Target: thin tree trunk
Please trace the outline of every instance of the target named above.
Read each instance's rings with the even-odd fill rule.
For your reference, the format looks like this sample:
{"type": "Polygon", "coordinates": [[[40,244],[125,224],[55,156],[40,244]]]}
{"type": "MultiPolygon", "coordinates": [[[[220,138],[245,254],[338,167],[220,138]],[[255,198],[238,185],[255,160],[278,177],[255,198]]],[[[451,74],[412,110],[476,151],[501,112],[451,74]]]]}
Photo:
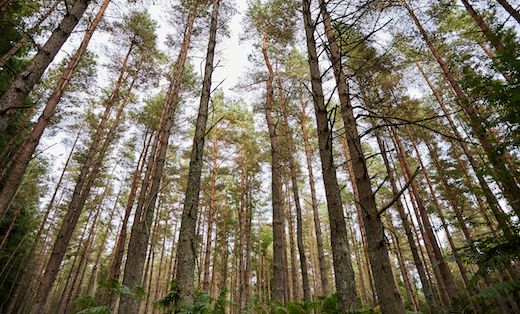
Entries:
{"type": "Polygon", "coordinates": [[[310,301],[311,297],[309,284],[307,264],[305,252],[303,232],[302,211],[301,203],[299,193],[297,177],[297,166],[294,157],[294,150],[293,135],[289,124],[286,100],[281,80],[278,81],[280,93],[280,102],[284,118],[285,134],[287,145],[289,166],[290,170],[292,192],[295,205],[297,229],[296,233],[297,237],[297,243],[299,255],[302,278],[303,296],[305,301],[310,301]]]}
{"type": "MultiPolygon", "coordinates": [[[[122,117],[123,110],[128,100],[128,96],[135,81],[135,77],[130,85],[125,98],[120,106],[115,119],[112,124],[100,149],[98,150],[103,134],[106,132],[105,127],[108,121],[109,115],[112,108],[119,93],[122,82],[122,76],[126,68],[127,55],[121,69],[120,77],[106,105],[104,114],[97,128],[83,165],[74,190],[72,198],[52,250],[51,256],[47,265],[41,287],[38,291],[36,301],[33,307],[32,314],[41,313],[42,308],[41,305],[45,303],[45,299],[50,291],[59,270],[59,266],[65,254],[73,232],[75,228],[100,168],[107,153],[109,147],[113,141],[117,128],[122,117]]],[[[131,51],[132,47],[128,50],[131,51]]]]}
{"type": "Polygon", "coordinates": [[[513,209],[516,215],[520,218],[520,187],[516,184],[515,171],[510,171],[506,166],[508,158],[507,153],[504,149],[498,149],[501,143],[492,144],[497,141],[496,137],[492,131],[486,126],[477,109],[464,92],[458,82],[448,65],[434,45],[429,35],[423,27],[412,9],[409,5],[406,0],[401,1],[423,37],[434,57],[441,67],[442,71],[449,83],[458,99],[463,110],[469,118],[469,123],[472,130],[479,141],[493,167],[495,180],[503,186],[503,193],[509,204],[513,209]]]}
{"type": "Polygon", "coordinates": [[[213,142],[212,153],[212,169],[210,203],[208,213],[208,222],[206,240],[206,246],[204,258],[204,273],[202,289],[203,291],[210,292],[210,278],[209,274],[211,253],[212,240],[213,236],[213,231],[214,217],[216,214],[214,211],[215,206],[216,182],[217,169],[218,149],[218,144],[216,138],[213,142]]]}
{"type": "Polygon", "coordinates": [[[302,99],[301,104],[301,127],[302,131],[307,167],[309,178],[309,183],[311,195],[311,201],[317,246],[317,250],[319,269],[319,275],[321,283],[322,293],[324,295],[328,295],[330,290],[327,274],[327,269],[323,245],[323,240],[319,215],[314,176],[312,165],[312,151],[310,147],[308,130],[306,124],[307,113],[305,111],[305,105],[302,99]]]}
{"type": "Polygon", "coordinates": [[[511,16],[515,18],[518,23],[520,24],[520,13],[517,8],[516,10],[511,4],[509,4],[507,0],[497,0],[500,4],[511,16]]]}
{"type": "MultiPolygon", "coordinates": [[[[304,24],[306,35],[313,96],[318,134],[319,149],[328,208],[331,237],[331,243],[333,254],[333,262],[336,281],[336,290],[340,299],[340,309],[344,311],[352,310],[357,308],[357,297],[356,288],[348,244],[348,236],[345,223],[339,187],[334,162],[332,140],[332,131],[329,126],[328,115],[323,93],[321,77],[314,33],[314,24],[310,9],[310,0],[303,0],[302,4],[304,24]]],[[[405,311],[401,304],[402,312],[397,306],[395,313],[400,313],[405,311]]],[[[388,304],[389,308],[393,307],[390,301],[388,304]]]]}
{"type": "MultiPolygon", "coordinates": [[[[420,215],[426,235],[425,240],[428,239],[435,259],[431,261],[435,268],[438,268],[441,278],[442,283],[444,284],[445,290],[444,294],[447,305],[458,295],[451,274],[451,272],[442,254],[440,246],[436,238],[435,233],[430,221],[427,210],[420,195],[416,182],[412,180],[410,185],[412,193],[415,197],[420,215]]],[[[396,144],[396,147],[401,164],[407,180],[409,180],[412,176],[408,163],[405,157],[406,155],[401,142],[393,127],[391,127],[391,131],[396,144]]]]}
{"type": "Polygon", "coordinates": [[[288,225],[289,249],[291,260],[291,273],[292,287],[293,295],[292,300],[299,301],[301,300],[299,284],[299,278],[297,268],[296,245],[294,239],[294,226],[292,212],[291,208],[290,195],[288,183],[286,180],[285,185],[286,189],[285,193],[286,199],[285,214],[287,221],[288,225]]]}
{"type": "MultiPolygon", "coordinates": [[[[57,182],[53,193],[44,213],[42,221],[26,258],[26,263],[32,263],[33,261],[32,257],[35,251],[38,246],[45,228],[45,224],[46,224],[51,211],[54,206],[57,194],[59,190],[69,164],[75,150],[76,145],[81,134],[81,128],[76,137],[63,167],[63,169],[57,182]]],[[[20,282],[17,284],[15,292],[13,296],[10,300],[9,306],[6,313],[10,314],[14,312],[15,307],[19,305],[21,301],[19,298],[24,296],[29,288],[30,280],[29,276],[35,274],[36,267],[31,268],[23,267],[20,282]]],[[[43,249],[39,252],[42,253],[43,249]]]]}
{"type": "MultiPolygon", "coordinates": [[[[53,32],[44,45],[34,57],[24,71],[17,76],[0,98],[0,132],[3,132],[9,124],[11,118],[18,109],[23,108],[24,102],[34,86],[44,73],[74,29],[84,14],[91,0],[76,0],[72,6],[67,12],[58,26],[53,32]]],[[[2,205],[0,211],[5,209],[2,205]]]]}
{"type": "MultiPolygon", "coordinates": [[[[403,228],[405,232],[410,249],[421,283],[423,292],[425,296],[427,304],[431,312],[435,312],[437,307],[431,285],[429,283],[427,276],[425,267],[419,255],[419,252],[406,214],[401,200],[400,199],[395,202],[395,207],[401,219],[403,228]]],[[[395,180],[394,173],[387,156],[385,145],[378,133],[376,134],[376,138],[385,166],[391,186],[394,197],[398,195],[399,191],[395,180]]]]}
{"type": "MultiPolygon", "coordinates": [[[[134,204],[142,174],[146,157],[152,141],[154,133],[150,131],[150,136],[148,136],[148,130],[145,135],[143,148],[138,159],[136,169],[134,173],[121,226],[117,240],[116,246],[114,250],[114,254],[106,279],[108,284],[112,281],[119,282],[121,272],[121,268],[126,242],[128,221],[134,204]]],[[[111,291],[104,291],[100,298],[101,304],[105,304],[111,309],[115,304],[116,298],[113,292],[111,291]]]]}
{"type": "MultiPolygon", "coordinates": [[[[197,13],[195,7],[190,10],[181,48],[172,76],[170,85],[165,100],[156,142],[157,146],[157,152],[154,159],[149,159],[149,168],[153,168],[153,174],[150,179],[151,184],[147,194],[141,198],[142,202],[146,198],[141,216],[136,225],[137,231],[133,226],[130,240],[123,280],[123,284],[131,288],[142,285],[143,270],[146,257],[146,248],[148,243],[152,219],[155,211],[155,205],[159,191],[164,168],[169,138],[173,122],[174,115],[176,111],[179,100],[179,96],[181,84],[181,79],[185,66],[194,23],[197,13]]],[[[127,314],[137,313],[139,306],[139,300],[127,295],[121,297],[119,309],[120,314],[127,314]]],[[[143,186],[141,190],[146,192],[143,186]]],[[[151,152],[155,152],[154,148],[151,152]]]]}
{"type": "Polygon", "coordinates": [[[186,194],[182,216],[179,237],[177,254],[178,266],[175,278],[176,280],[179,294],[178,299],[174,301],[176,305],[184,305],[193,303],[193,283],[195,255],[195,231],[197,214],[199,203],[200,184],[205,140],[207,119],[211,88],[211,82],[213,71],[213,64],[216,41],[219,14],[220,0],[214,0],[211,18],[210,34],[206,56],[206,60],[202,92],[198,114],[190,161],[186,194]]]}
{"type": "Polygon", "coordinates": [[[33,27],[26,31],[20,39],[0,58],[0,67],[5,66],[9,61],[19,50],[31,37],[33,35],[38,31],[42,23],[54,12],[57,7],[61,2],[61,0],[54,0],[54,2],[49,8],[38,20],[33,27]]]}

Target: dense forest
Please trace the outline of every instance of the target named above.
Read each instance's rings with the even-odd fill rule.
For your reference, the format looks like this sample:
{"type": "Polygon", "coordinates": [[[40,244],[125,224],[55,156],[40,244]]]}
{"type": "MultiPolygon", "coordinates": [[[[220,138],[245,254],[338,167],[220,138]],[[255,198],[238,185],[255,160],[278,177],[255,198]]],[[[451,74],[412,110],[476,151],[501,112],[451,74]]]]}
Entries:
{"type": "Polygon", "coordinates": [[[520,2],[514,0],[139,0],[0,0],[0,313],[130,313],[520,313],[520,2]]]}

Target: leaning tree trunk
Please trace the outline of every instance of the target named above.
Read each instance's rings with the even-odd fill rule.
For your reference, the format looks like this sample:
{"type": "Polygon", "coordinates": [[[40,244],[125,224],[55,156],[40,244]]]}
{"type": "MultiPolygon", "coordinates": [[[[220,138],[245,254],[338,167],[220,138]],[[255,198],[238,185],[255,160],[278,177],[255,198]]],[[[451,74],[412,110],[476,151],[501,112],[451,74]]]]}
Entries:
{"type": "Polygon", "coordinates": [[[267,53],[267,40],[264,33],[262,50],[264,61],[268,70],[268,77],[266,83],[266,100],[265,115],[269,133],[271,149],[271,184],[273,220],[273,254],[271,294],[271,300],[284,303],[286,292],[286,283],[285,269],[287,266],[284,260],[284,249],[283,240],[285,236],[285,230],[283,220],[282,198],[281,187],[281,163],[279,139],[274,121],[273,122],[272,113],[274,102],[274,91],[273,86],[274,72],[267,53]]]}
{"type": "MultiPolygon", "coordinates": [[[[306,35],[313,96],[317,125],[319,148],[326,198],[328,207],[334,270],[336,282],[336,290],[340,299],[340,309],[344,311],[352,310],[357,308],[357,296],[353,270],[349,250],[348,238],[339,187],[333,155],[332,131],[329,125],[327,108],[324,97],[322,86],[321,76],[314,34],[315,29],[313,19],[311,15],[309,0],[303,0],[302,4],[304,24],[306,35]]],[[[396,313],[401,313],[398,309],[396,313]]]]}
{"type": "Polygon", "coordinates": [[[20,49],[24,44],[28,42],[31,37],[39,30],[42,23],[54,12],[57,7],[61,2],[61,0],[54,0],[54,2],[51,6],[38,20],[31,28],[24,32],[23,36],[0,58],[0,67],[5,66],[9,61],[20,49]]]}
{"type": "Polygon", "coordinates": [[[191,304],[193,301],[194,286],[193,285],[196,250],[195,230],[197,221],[197,213],[199,205],[199,199],[201,175],[203,162],[204,146],[205,142],[209,103],[211,90],[211,84],[219,14],[220,0],[214,0],[211,18],[209,38],[201,97],[191,155],[188,176],[186,194],[182,216],[178,243],[177,256],[178,265],[175,277],[179,294],[175,302],[176,306],[191,304]]]}
{"type": "MultiPolygon", "coordinates": [[[[123,82],[122,76],[126,71],[126,63],[123,63],[118,81],[106,105],[104,112],[86,156],[74,189],[74,191],[65,216],[52,249],[51,255],[47,264],[42,282],[36,296],[36,302],[33,304],[32,313],[41,313],[43,310],[48,295],[59,271],[59,267],[65,255],[67,247],[83,210],[84,206],[108,150],[114,138],[117,127],[122,116],[124,105],[127,99],[121,104],[115,120],[108,131],[105,129],[109,119],[110,113],[117,97],[120,93],[120,88],[123,82]],[[107,133],[104,142],[101,138],[107,133]]],[[[129,94],[134,83],[132,83],[127,92],[129,94]]]]}
{"type": "Polygon", "coordinates": [[[378,300],[383,312],[394,313],[403,313],[404,309],[401,298],[394,281],[390,260],[388,254],[388,246],[385,238],[383,224],[380,217],[375,200],[359,135],[357,129],[356,121],[350,99],[349,87],[342,69],[342,61],[341,52],[335,40],[331,19],[324,0],[320,0],[320,7],[324,22],[326,35],[328,39],[330,56],[339,96],[346,138],[351,158],[350,158],[355,178],[352,184],[357,187],[360,206],[363,208],[362,213],[363,223],[368,244],[368,252],[378,300]]]}
{"type": "MultiPolygon", "coordinates": [[[[169,138],[173,122],[174,115],[176,111],[179,100],[179,96],[181,85],[181,79],[184,71],[194,23],[196,16],[196,7],[190,10],[181,48],[172,76],[172,80],[167,93],[164,105],[157,137],[152,149],[152,155],[155,158],[149,158],[148,169],[152,169],[152,173],[149,180],[151,184],[147,191],[144,184],[141,188],[141,192],[140,203],[137,208],[142,207],[142,212],[138,218],[137,211],[129,242],[128,251],[123,280],[124,285],[132,288],[141,286],[148,242],[150,235],[151,222],[154,215],[156,202],[159,191],[164,168],[169,138]]],[[[140,300],[129,295],[122,295],[118,313],[138,313],[140,300]]]]}
{"type": "Polygon", "coordinates": [[[507,0],[497,0],[500,4],[511,16],[515,18],[518,23],[520,24],[520,12],[516,9],[510,4],[509,4],[507,0]]]}
{"type": "MultiPolygon", "coordinates": [[[[401,200],[400,199],[395,202],[395,207],[401,219],[403,228],[404,229],[407,240],[421,283],[428,307],[432,313],[436,312],[437,304],[436,304],[432,288],[429,283],[424,265],[419,255],[416,243],[411,229],[410,224],[401,200]]],[[[379,134],[376,134],[376,139],[381,153],[391,186],[394,197],[397,197],[399,192],[394,175],[394,172],[390,165],[384,143],[379,134]]]]}
{"type": "Polygon", "coordinates": [[[37,53],[23,72],[19,74],[0,98],[0,132],[3,132],[9,124],[10,118],[14,115],[15,111],[23,107],[24,102],[34,86],[44,73],[76,26],[85,12],[91,0],[76,0],[72,6],[42,48],[37,53]]]}
{"type": "Polygon", "coordinates": [[[443,73],[453,90],[458,99],[463,110],[469,118],[469,123],[473,133],[479,141],[493,167],[494,179],[503,186],[503,193],[509,204],[513,209],[516,215],[520,218],[520,187],[517,185],[514,171],[510,171],[506,166],[508,157],[507,152],[503,148],[499,148],[500,143],[493,144],[498,141],[491,131],[485,124],[477,109],[462,89],[455,76],[444,59],[434,45],[429,35],[423,27],[413,10],[406,0],[400,0],[408,12],[429,48],[434,57],[440,66],[443,73]]]}
{"type": "MultiPolygon", "coordinates": [[[[22,145],[14,156],[9,165],[10,170],[8,174],[4,185],[0,193],[0,218],[6,212],[16,193],[19,187],[28,164],[31,159],[43,133],[54,115],[57,106],[73,74],[77,68],[82,56],[85,52],[92,36],[102,18],[110,0],[105,0],[99,10],[96,16],[89,26],[78,49],[61,75],[56,86],[45,107],[41,115],[22,145]]],[[[3,106],[7,96],[7,91],[0,100],[0,106],[3,106]]],[[[83,1],[77,0],[77,4],[83,1]]],[[[0,124],[2,118],[0,112],[0,124]]]]}

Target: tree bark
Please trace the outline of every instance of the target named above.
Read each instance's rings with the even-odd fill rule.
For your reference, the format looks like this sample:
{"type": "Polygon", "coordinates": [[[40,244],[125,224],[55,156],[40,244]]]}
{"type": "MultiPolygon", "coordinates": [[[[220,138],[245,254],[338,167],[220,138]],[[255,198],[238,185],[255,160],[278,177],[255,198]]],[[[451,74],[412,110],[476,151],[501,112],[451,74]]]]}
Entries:
{"type": "MultiPolygon", "coordinates": [[[[424,265],[420,257],[410,224],[401,200],[399,198],[394,205],[402,222],[402,226],[405,232],[410,249],[421,283],[423,292],[425,296],[428,307],[433,314],[436,311],[437,305],[434,297],[433,290],[429,283],[424,265]]],[[[379,134],[376,134],[376,138],[383,160],[394,197],[399,193],[399,190],[396,183],[393,170],[387,157],[385,145],[379,134]]]]}
{"type": "Polygon", "coordinates": [[[302,279],[303,295],[305,301],[310,301],[311,297],[308,274],[307,262],[305,252],[303,232],[302,210],[298,187],[297,174],[296,175],[297,166],[294,157],[294,150],[293,135],[289,125],[288,115],[285,94],[281,81],[279,79],[280,101],[284,118],[285,136],[287,144],[289,165],[290,171],[292,191],[295,205],[296,213],[297,232],[296,233],[302,279]]]}
{"type": "MultiPolygon", "coordinates": [[[[149,238],[152,219],[154,215],[156,202],[159,191],[164,168],[169,138],[173,124],[173,120],[179,100],[179,96],[181,85],[181,79],[184,72],[189,47],[195,19],[197,15],[197,9],[195,7],[190,10],[181,48],[174,70],[172,73],[171,82],[166,96],[156,141],[153,146],[152,153],[153,158],[149,159],[148,167],[152,173],[147,181],[151,183],[147,191],[143,186],[141,189],[140,205],[143,206],[138,218],[137,211],[135,220],[132,230],[128,250],[123,279],[123,284],[128,287],[134,288],[142,285],[143,273],[146,256],[146,250],[149,238]]],[[[140,300],[132,296],[124,295],[121,299],[118,313],[123,314],[127,314],[138,313],[140,300]]]]}
{"type": "Polygon", "coordinates": [[[264,33],[263,38],[262,52],[265,64],[268,70],[268,77],[266,83],[266,97],[265,116],[269,132],[271,151],[271,183],[273,222],[273,260],[272,269],[273,267],[271,290],[271,301],[285,303],[286,287],[287,283],[285,274],[286,264],[284,261],[284,248],[283,241],[285,234],[283,219],[281,184],[281,163],[279,139],[275,124],[272,117],[272,112],[274,104],[274,92],[273,87],[274,73],[267,51],[267,39],[264,33]]]}
{"type": "Polygon", "coordinates": [[[76,0],[70,9],[44,45],[34,57],[24,71],[18,75],[5,92],[0,98],[0,132],[4,131],[10,123],[10,119],[16,110],[23,108],[23,103],[36,83],[41,77],[49,65],[51,63],[82,17],[91,1],[89,0],[76,0]]]}
{"type": "MultiPolygon", "coordinates": [[[[443,294],[446,302],[448,306],[457,295],[457,291],[449,268],[442,254],[440,246],[436,238],[433,227],[432,227],[428,213],[418,190],[417,184],[413,180],[410,185],[411,190],[415,197],[415,201],[417,202],[420,217],[424,227],[425,235],[429,242],[433,253],[434,260],[431,261],[434,268],[438,268],[441,278],[440,278],[446,290],[443,294]]],[[[405,157],[406,155],[402,144],[393,127],[391,127],[392,136],[394,138],[399,159],[406,177],[408,181],[412,176],[408,163],[405,157]]]]}
{"type": "Polygon", "coordinates": [[[204,273],[202,289],[203,291],[210,292],[210,278],[209,271],[210,267],[211,249],[212,244],[213,232],[214,217],[216,214],[214,211],[215,206],[216,182],[217,170],[218,148],[218,144],[216,138],[213,142],[212,153],[212,169],[210,202],[208,214],[208,222],[206,238],[206,245],[204,259],[204,273]]]}
{"type": "Polygon", "coordinates": [[[327,273],[327,263],[326,263],[323,245],[323,240],[319,215],[318,204],[316,193],[314,176],[312,164],[312,151],[309,142],[309,136],[306,124],[307,114],[305,111],[305,105],[302,99],[301,104],[301,126],[303,137],[304,147],[309,178],[309,183],[311,195],[311,207],[312,207],[316,241],[317,243],[317,250],[319,269],[319,274],[322,292],[323,295],[328,295],[330,290],[327,273]]]}
{"type": "Polygon", "coordinates": [[[42,23],[54,12],[57,7],[61,2],[61,0],[54,0],[54,3],[50,7],[38,20],[33,27],[26,31],[25,31],[23,36],[0,58],[0,67],[5,66],[9,61],[30,38],[33,35],[38,31],[42,23]]]}
{"type": "MultiPolygon", "coordinates": [[[[104,0],[96,16],[89,26],[78,49],[69,63],[62,73],[52,94],[48,100],[43,112],[22,145],[18,150],[9,167],[10,171],[0,193],[0,218],[7,211],[19,187],[28,164],[39,142],[42,135],[54,114],[57,106],[68,84],[82,57],[86,50],[92,36],[102,18],[110,0],[104,0]]],[[[9,101],[16,101],[9,98],[8,93],[21,93],[23,89],[14,87],[16,91],[7,90],[0,100],[0,106],[4,106],[9,101]]],[[[79,14],[79,11],[75,13],[74,8],[85,2],[83,10],[80,15],[85,11],[87,5],[90,0],[77,0],[74,6],[69,14],[79,14]]],[[[30,90],[29,90],[21,100],[19,104],[15,104],[15,107],[20,106],[30,90]]],[[[0,130],[2,130],[1,122],[3,118],[0,112],[0,130]]],[[[31,74],[23,72],[29,76],[25,79],[30,79],[31,74]]],[[[14,82],[13,85],[20,84],[26,84],[19,82],[14,82]]],[[[38,54],[33,61],[39,60],[38,54]]],[[[58,29],[65,27],[60,25],[58,29]]],[[[38,61],[35,63],[40,63],[43,61],[38,61]]],[[[34,81],[39,79],[39,75],[34,81]]],[[[27,71],[33,71],[28,68],[27,71]]]]}
{"type": "Polygon", "coordinates": [[[220,0],[214,0],[211,18],[209,39],[207,51],[202,92],[198,114],[190,161],[186,194],[182,216],[179,237],[177,255],[178,265],[175,278],[177,283],[179,297],[175,302],[176,306],[191,304],[193,301],[193,295],[194,289],[193,282],[196,248],[195,230],[199,203],[200,184],[202,168],[208,111],[211,89],[211,84],[218,23],[219,14],[220,0]]]}
{"type": "Polygon", "coordinates": [[[494,132],[484,125],[484,122],[477,109],[462,89],[448,65],[434,45],[429,35],[423,27],[416,15],[406,0],[400,0],[419,30],[424,40],[427,44],[434,57],[439,64],[443,73],[453,90],[463,110],[469,118],[469,123],[472,131],[480,143],[493,167],[495,180],[503,186],[503,193],[509,204],[513,209],[516,215],[520,218],[520,187],[516,184],[515,171],[511,171],[506,166],[508,157],[507,152],[503,149],[499,149],[500,143],[494,146],[493,142],[497,142],[494,132]]]}
{"type": "Polygon", "coordinates": [[[324,0],[320,0],[320,7],[325,27],[332,66],[335,78],[340,101],[342,115],[349,152],[355,180],[352,184],[357,186],[359,201],[362,210],[362,217],[368,244],[368,252],[379,303],[383,312],[394,313],[404,313],[404,308],[401,298],[394,281],[385,238],[383,225],[378,211],[367,168],[353,110],[350,99],[349,87],[342,69],[342,59],[341,52],[335,40],[331,19],[324,0]]]}
{"type": "MultiPolygon", "coordinates": [[[[348,238],[339,187],[334,162],[332,140],[332,131],[329,125],[327,107],[325,103],[318,57],[316,49],[316,43],[314,35],[315,28],[310,9],[310,0],[303,0],[302,3],[304,25],[306,36],[310,72],[311,76],[312,90],[317,126],[320,157],[321,161],[323,178],[328,208],[331,237],[331,243],[333,254],[333,262],[336,281],[336,290],[340,299],[340,309],[344,311],[357,309],[357,297],[356,288],[348,244],[348,238]]],[[[405,311],[401,304],[402,311],[396,306],[394,313],[400,313],[405,311]]],[[[389,308],[393,307],[393,304],[389,304],[389,308]]]]}
{"type": "Polygon", "coordinates": [[[509,4],[507,0],[497,0],[504,9],[520,24],[520,12],[516,9],[510,4],[509,4]]]}

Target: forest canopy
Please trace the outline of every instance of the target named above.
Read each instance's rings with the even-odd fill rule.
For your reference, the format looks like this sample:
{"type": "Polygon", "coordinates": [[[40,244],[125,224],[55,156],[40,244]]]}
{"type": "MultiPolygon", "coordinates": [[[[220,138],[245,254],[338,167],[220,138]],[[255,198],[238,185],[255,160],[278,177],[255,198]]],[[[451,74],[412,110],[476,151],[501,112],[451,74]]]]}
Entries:
{"type": "Polygon", "coordinates": [[[62,314],[223,313],[520,313],[520,2],[511,0],[0,0],[0,313],[62,314]]]}

